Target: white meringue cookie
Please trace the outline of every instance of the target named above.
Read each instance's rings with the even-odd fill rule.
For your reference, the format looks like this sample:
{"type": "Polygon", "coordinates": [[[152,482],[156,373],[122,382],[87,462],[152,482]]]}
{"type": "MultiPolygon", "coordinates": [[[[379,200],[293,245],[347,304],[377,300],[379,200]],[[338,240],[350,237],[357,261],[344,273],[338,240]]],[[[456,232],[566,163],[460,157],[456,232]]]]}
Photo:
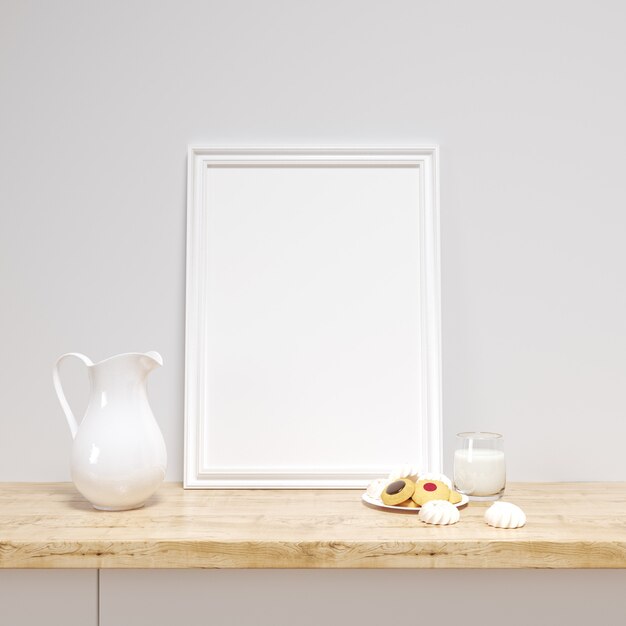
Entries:
{"type": "Polygon", "coordinates": [[[497,501],[486,510],[484,517],[486,523],[492,527],[510,529],[518,528],[524,526],[526,522],[526,516],[522,509],[516,505],[508,502],[497,501]]]}
{"type": "Polygon", "coordinates": [[[422,506],[418,515],[419,519],[427,524],[442,525],[450,525],[458,522],[460,518],[459,510],[454,505],[447,501],[441,500],[431,500],[422,506]]]}
{"type": "Polygon", "coordinates": [[[367,495],[375,499],[381,499],[381,495],[383,490],[389,481],[386,479],[375,479],[368,486],[366,491],[367,495]]]}
{"type": "Polygon", "coordinates": [[[388,481],[392,481],[397,480],[403,478],[408,478],[414,481],[417,480],[419,473],[419,468],[415,465],[410,464],[406,464],[395,467],[390,473],[388,477],[388,481]]]}
{"type": "Polygon", "coordinates": [[[430,472],[428,473],[419,474],[418,480],[436,480],[444,483],[449,489],[453,489],[452,482],[447,476],[441,473],[436,473],[430,472]]]}

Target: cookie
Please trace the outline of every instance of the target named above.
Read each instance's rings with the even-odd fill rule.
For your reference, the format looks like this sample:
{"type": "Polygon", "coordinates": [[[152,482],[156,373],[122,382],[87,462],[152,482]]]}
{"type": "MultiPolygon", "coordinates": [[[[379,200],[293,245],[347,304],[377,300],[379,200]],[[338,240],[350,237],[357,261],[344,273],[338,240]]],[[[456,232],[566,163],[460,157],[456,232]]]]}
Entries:
{"type": "Polygon", "coordinates": [[[457,523],[460,518],[460,514],[457,508],[448,501],[440,500],[433,500],[426,503],[420,510],[418,516],[420,520],[428,524],[439,525],[448,525],[457,523]]]}
{"type": "Polygon", "coordinates": [[[414,509],[419,508],[417,504],[410,498],[405,501],[398,504],[397,506],[406,508],[410,508],[414,509]]]}
{"type": "Polygon", "coordinates": [[[462,495],[459,492],[452,490],[450,492],[449,500],[452,504],[456,504],[460,503],[462,499],[462,495]]]}
{"type": "Polygon", "coordinates": [[[409,479],[403,478],[389,483],[382,491],[381,498],[384,504],[391,505],[397,505],[412,497],[415,487],[415,483],[409,479]]]}
{"type": "Polygon", "coordinates": [[[446,475],[441,473],[428,472],[426,473],[421,473],[415,481],[420,480],[440,481],[444,483],[450,489],[452,489],[452,482],[446,475]]]}
{"type": "Polygon", "coordinates": [[[415,503],[421,506],[427,502],[434,500],[449,500],[450,494],[450,490],[444,482],[437,480],[420,480],[415,485],[414,493],[411,496],[415,503]]]}
{"type": "Polygon", "coordinates": [[[522,509],[516,505],[506,502],[498,501],[491,505],[486,511],[484,517],[487,524],[496,528],[513,529],[523,527],[526,523],[526,516],[522,509]]]}

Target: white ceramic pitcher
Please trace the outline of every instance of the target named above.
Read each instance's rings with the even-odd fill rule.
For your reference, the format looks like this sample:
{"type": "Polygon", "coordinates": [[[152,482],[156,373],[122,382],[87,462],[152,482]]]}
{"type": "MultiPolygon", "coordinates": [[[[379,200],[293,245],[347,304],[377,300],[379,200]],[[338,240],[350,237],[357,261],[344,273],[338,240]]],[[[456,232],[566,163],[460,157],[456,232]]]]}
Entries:
{"type": "Polygon", "coordinates": [[[127,353],[114,356],[94,364],[88,357],[79,353],[63,354],[56,362],[53,372],[54,386],[74,440],[71,458],[71,474],[77,489],[97,509],[112,511],[126,510],[141,507],[158,488],[164,479],[167,461],[165,442],[148,403],[145,380],[150,371],[163,364],[161,355],[155,351],[146,353],[127,353]],[[91,389],[88,407],[79,426],[63,393],[59,375],[59,363],[70,356],[80,359],[88,368],[91,389]]]}

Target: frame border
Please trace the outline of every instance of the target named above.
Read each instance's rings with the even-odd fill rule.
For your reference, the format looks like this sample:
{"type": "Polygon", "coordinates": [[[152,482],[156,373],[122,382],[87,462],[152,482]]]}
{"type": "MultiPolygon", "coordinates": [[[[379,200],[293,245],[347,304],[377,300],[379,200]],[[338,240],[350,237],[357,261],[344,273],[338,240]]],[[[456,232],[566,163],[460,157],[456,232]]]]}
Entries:
{"type": "Polygon", "coordinates": [[[390,468],[370,467],[351,472],[309,469],[290,472],[269,468],[241,471],[208,471],[200,466],[200,444],[203,434],[203,419],[207,384],[203,379],[202,365],[205,348],[201,322],[206,305],[201,272],[205,258],[201,235],[205,221],[203,212],[204,184],[203,171],[210,166],[259,165],[265,163],[275,165],[349,165],[368,164],[393,167],[410,166],[420,168],[420,278],[422,358],[422,411],[419,417],[422,436],[419,451],[423,468],[436,472],[442,472],[441,294],[440,279],[439,171],[439,146],[404,148],[210,148],[191,146],[188,150],[185,370],[185,413],[184,488],[363,488],[373,479],[386,473],[390,468]]]}

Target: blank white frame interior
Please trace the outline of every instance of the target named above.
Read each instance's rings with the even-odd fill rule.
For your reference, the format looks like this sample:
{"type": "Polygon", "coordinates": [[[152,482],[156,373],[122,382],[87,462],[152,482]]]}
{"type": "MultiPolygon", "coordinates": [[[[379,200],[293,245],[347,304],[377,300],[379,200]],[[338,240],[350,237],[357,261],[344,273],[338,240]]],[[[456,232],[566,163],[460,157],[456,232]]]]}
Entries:
{"type": "Polygon", "coordinates": [[[225,149],[190,148],[188,167],[188,216],[185,413],[185,488],[358,488],[388,471],[395,463],[412,462],[432,471],[442,470],[441,365],[438,158],[436,146],[408,149],[225,149]]]}

